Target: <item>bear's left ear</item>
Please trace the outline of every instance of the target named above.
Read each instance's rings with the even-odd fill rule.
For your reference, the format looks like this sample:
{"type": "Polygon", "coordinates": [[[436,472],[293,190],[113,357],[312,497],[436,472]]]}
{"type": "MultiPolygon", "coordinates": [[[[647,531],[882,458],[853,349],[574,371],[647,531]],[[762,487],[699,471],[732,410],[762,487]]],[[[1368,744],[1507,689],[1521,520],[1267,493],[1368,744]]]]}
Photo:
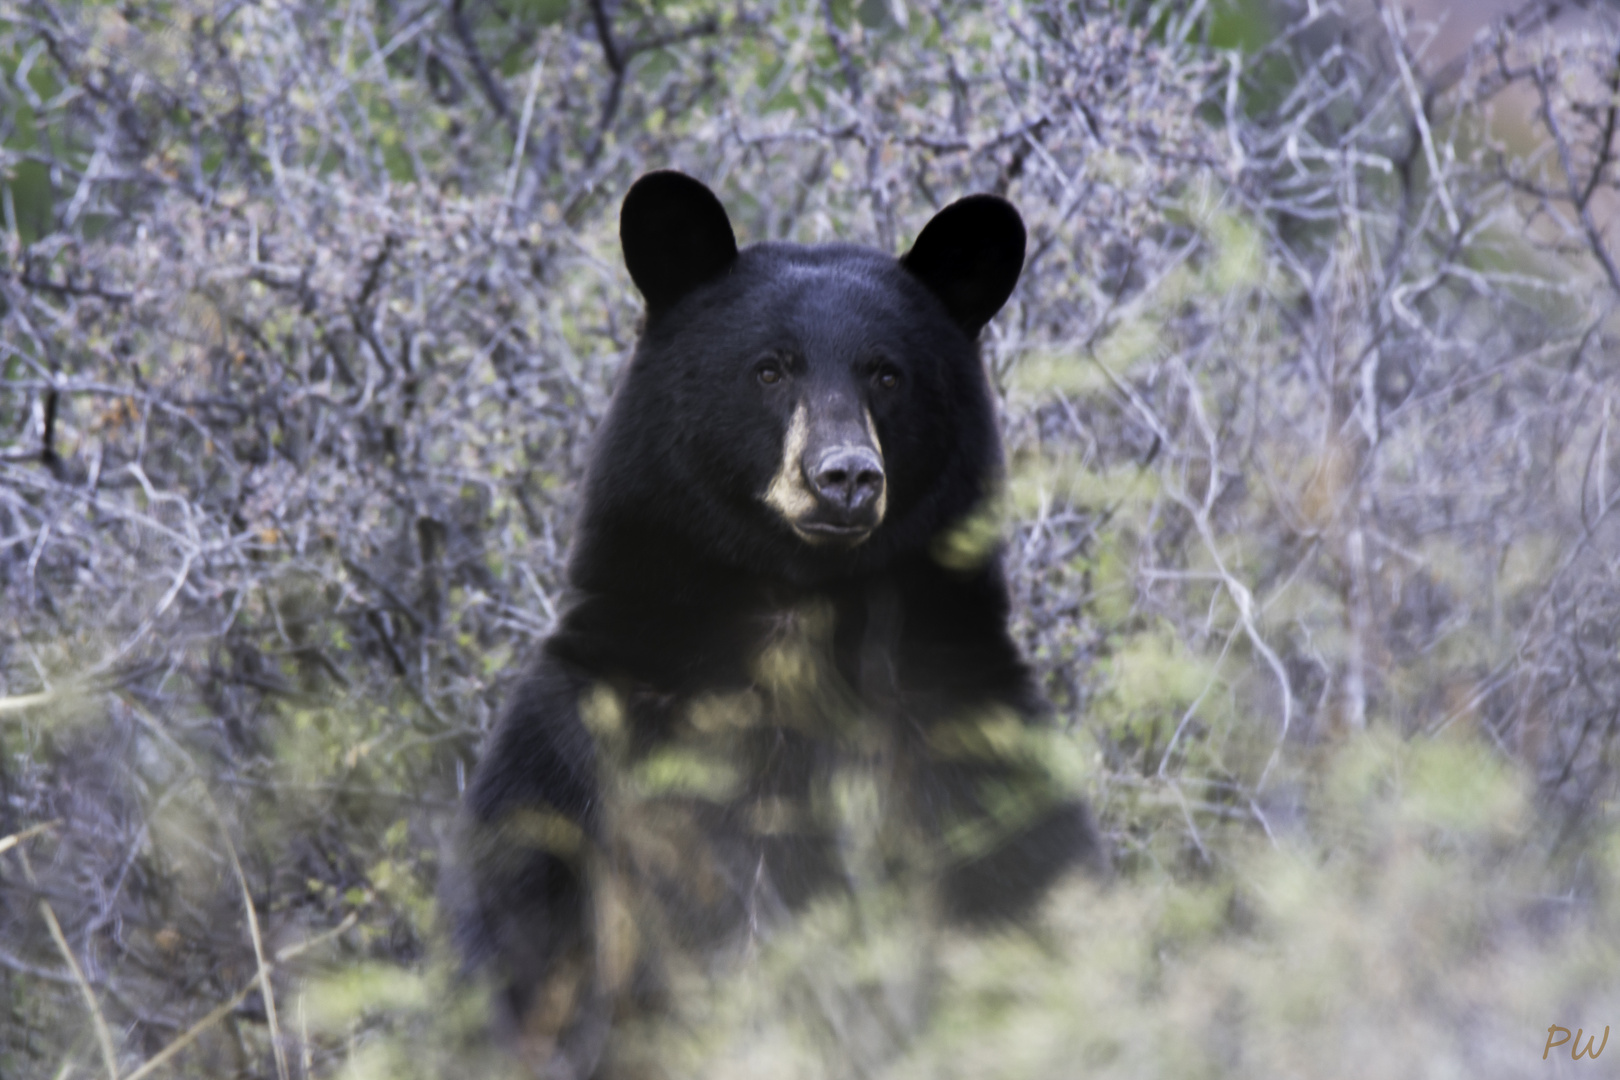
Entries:
{"type": "Polygon", "coordinates": [[[634,183],[621,208],[620,231],[622,248],[629,273],[646,300],[650,315],[669,307],[693,289],[727,271],[739,253],[727,214],[715,194],[699,181],[677,171],[666,170],[647,173],[634,183]]]}
{"type": "Polygon", "coordinates": [[[1010,203],[996,196],[980,194],[963,198],[944,208],[930,220],[909,252],[900,258],[901,264],[941,299],[950,315],[972,339],[1008,300],[1022,270],[1027,235],[1019,213],[1010,203]]]}

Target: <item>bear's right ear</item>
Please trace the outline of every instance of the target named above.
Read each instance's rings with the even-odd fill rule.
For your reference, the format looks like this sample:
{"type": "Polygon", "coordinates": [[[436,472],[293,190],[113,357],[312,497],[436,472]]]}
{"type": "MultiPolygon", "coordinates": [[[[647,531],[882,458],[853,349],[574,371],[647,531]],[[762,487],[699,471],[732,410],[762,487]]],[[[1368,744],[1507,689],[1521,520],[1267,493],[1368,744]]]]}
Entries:
{"type": "Polygon", "coordinates": [[[667,308],[693,289],[724,273],[739,255],[730,220],[718,199],[704,184],[678,171],[666,170],[645,174],[632,185],[621,208],[620,234],[627,270],[647,302],[649,315],[667,308]]]}

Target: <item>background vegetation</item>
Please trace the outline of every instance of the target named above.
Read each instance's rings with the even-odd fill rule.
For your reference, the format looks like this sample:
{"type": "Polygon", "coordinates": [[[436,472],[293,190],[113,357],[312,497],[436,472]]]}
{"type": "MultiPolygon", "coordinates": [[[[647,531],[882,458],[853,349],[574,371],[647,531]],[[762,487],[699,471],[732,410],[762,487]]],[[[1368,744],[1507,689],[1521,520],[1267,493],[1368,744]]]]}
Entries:
{"type": "Polygon", "coordinates": [[[441,837],[503,692],[555,619],[580,464],[640,315],[616,248],[617,201],[642,170],[678,166],[714,184],[744,239],[853,239],[898,252],[941,204],[974,189],[1005,193],[1031,225],[1030,259],[1018,294],[985,335],[1013,464],[1002,518],[952,538],[969,546],[1004,537],[1021,638],[1065,724],[1069,772],[1094,803],[1116,858],[1113,878],[1066,885],[1033,926],[987,937],[930,931],[878,896],[813,911],[725,981],[688,987],[682,1016],[637,1035],[670,1076],[1561,1076],[1592,1064],[1541,1061],[1548,1024],[1596,1029],[1620,1020],[1616,733],[1620,726],[1620,171],[1620,23],[1612,6],[1535,0],[1441,64],[1398,6],[1299,2],[823,0],[723,4],[697,0],[5,0],[0,23],[0,1077],[498,1075],[512,1064],[487,1042],[478,990],[457,981],[433,903],[441,837]]]}

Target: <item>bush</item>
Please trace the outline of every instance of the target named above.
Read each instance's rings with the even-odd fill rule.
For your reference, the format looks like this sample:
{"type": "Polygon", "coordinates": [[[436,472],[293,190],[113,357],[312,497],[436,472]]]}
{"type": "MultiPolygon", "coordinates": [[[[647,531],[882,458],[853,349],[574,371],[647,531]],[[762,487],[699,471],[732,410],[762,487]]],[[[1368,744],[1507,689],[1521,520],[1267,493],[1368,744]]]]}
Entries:
{"type": "Polygon", "coordinates": [[[1595,5],[1532,4],[1440,67],[1396,9],[1289,3],[706,3],[107,3],[24,0],[0,17],[0,210],[0,1016],[0,1073],[14,1075],[447,1075],[512,1067],[487,1041],[476,991],[458,982],[435,919],[436,853],[469,763],[522,659],[554,624],[582,456],[639,318],[616,248],[617,200],[640,171],[674,165],[714,183],[744,239],[849,239],[901,251],[938,205],[970,189],[1005,193],[1031,225],[1026,277],[984,340],[1013,462],[1001,511],[944,544],[1005,543],[1020,636],[1066,726],[1063,755],[1099,809],[1120,870],[1111,884],[1076,883],[1020,934],[965,937],[919,923],[887,894],[818,909],[723,981],[694,976],[677,1025],[650,1024],[627,1048],[675,1074],[946,1075],[1160,1074],[1517,1073],[1535,1067],[1541,1027],[1604,1019],[1620,666],[1616,490],[1615,14],[1595,5]]]}

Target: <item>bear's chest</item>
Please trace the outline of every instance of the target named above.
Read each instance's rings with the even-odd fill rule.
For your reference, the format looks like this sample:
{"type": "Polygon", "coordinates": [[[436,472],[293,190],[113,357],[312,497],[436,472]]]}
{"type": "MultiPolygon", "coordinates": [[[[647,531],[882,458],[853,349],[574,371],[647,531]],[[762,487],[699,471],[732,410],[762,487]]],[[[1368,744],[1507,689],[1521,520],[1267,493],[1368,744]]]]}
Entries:
{"type": "Polygon", "coordinates": [[[820,603],[786,610],[762,621],[742,665],[748,682],[676,693],[633,683],[598,682],[581,702],[581,717],[596,739],[600,788],[602,872],[612,876],[641,928],[679,946],[710,946],[738,931],[767,925],[821,893],[880,875],[892,878],[901,854],[926,851],[903,809],[908,773],[915,765],[901,704],[871,673],[893,669],[892,646],[862,633],[841,635],[834,607],[820,603]]]}

